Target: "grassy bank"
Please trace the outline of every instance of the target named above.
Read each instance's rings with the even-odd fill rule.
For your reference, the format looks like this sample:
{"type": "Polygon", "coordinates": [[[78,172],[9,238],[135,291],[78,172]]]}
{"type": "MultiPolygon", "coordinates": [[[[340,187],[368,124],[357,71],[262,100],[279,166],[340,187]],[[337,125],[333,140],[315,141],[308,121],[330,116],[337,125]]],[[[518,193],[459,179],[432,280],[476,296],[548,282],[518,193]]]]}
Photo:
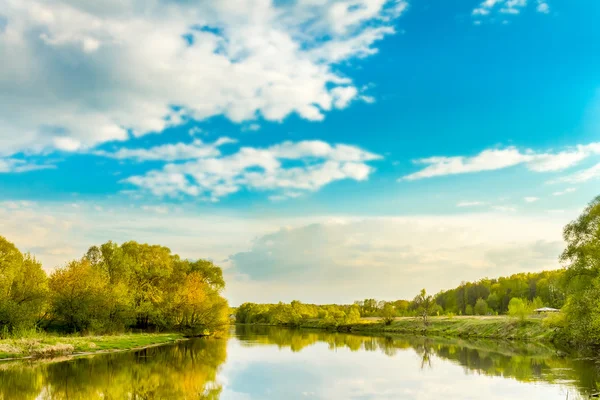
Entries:
{"type": "Polygon", "coordinates": [[[144,333],[140,334],[125,334],[105,336],[89,336],[85,337],[71,336],[60,336],[42,335],[38,337],[0,340],[0,359],[25,358],[40,358],[82,354],[115,351],[120,351],[137,349],[157,345],[171,343],[183,339],[183,335],[176,333],[163,333],[153,334],[144,333]]]}
{"type": "Polygon", "coordinates": [[[335,326],[324,324],[318,320],[309,321],[301,325],[301,328],[324,329],[353,332],[414,334],[415,335],[450,337],[535,341],[551,341],[554,335],[553,329],[546,326],[542,323],[542,318],[528,318],[522,321],[503,316],[489,316],[485,317],[465,316],[445,317],[431,317],[427,325],[424,325],[422,320],[417,318],[398,318],[389,325],[384,324],[378,319],[363,319],[358,323],[347,325],[335,326]]]}

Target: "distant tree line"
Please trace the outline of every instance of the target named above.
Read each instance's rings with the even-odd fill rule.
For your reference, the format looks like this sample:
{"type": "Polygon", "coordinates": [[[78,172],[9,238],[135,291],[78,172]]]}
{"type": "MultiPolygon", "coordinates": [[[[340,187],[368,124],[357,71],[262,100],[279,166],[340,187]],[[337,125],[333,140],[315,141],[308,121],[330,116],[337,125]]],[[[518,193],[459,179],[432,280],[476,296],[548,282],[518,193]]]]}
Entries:
{"type": "Polygon", "coordinates": [[[289,305],[281,302],[276,304],[267,304],[245,303],[236,308],[235,313],[235,318],[237,323],[282,325],[293,326],[298,326],[310,320],[319,320],[325,324],[335,326],[356,323],[361,319],[360,308],[356,305],[325,305],[305,304],[298,301],[292,301],[289,305]]]}
{"type": "Polygon", "coordinates": [[[237,323],[251,323],[298,326],[317,320],[324,325],[332,325],[336,326],[358,322],[362,318],[378,317],[383,319],[386,324],[390,324],[395,317],[420,317],[426,324],[429,316],[448,315],[481,315],[516,314],[517,305],[521,305],[519,316],[524,312],[529,313],[535,308],[546,306],[559,308],[564,305],[565,293],[562,283],[565,274],[564,270],[538,272],[536,273],[524,273],[496,279],[485,279],[475,282],[462,283],[459,287],[441,292],[433,296],[428,294],[424,289],[412,300],[381,301],[370,298],[354,302],[352,305],[327,305],[305,304],[295,300],[290,303],[266,304],[244,303],[236,309],[235,314],[237,323]],[[513,302],[513,307],[508,307],[513,299],[521,301],[513,302]]]}
{"type": "Polygon", "coordinates": [[[92,246],[81,259],[73,260],[63,267],[56,269],[48,276],[34,257],[28,254],[23,254],[11,243],[0,236],[0,337],[19,334],[34,329],[43,329],[63,332],[102,333],[136,329],[143,330],[177,330],[192,335],[198,335],[224,328],[229,322],[229,310],[227,302],[220,294],[225,285],[221,269],[210,261],[202,260],[192,261],[182,259],[164,246],[142,244],[132,241],[119,245],[110,241],[100,246],[92,246]]]}

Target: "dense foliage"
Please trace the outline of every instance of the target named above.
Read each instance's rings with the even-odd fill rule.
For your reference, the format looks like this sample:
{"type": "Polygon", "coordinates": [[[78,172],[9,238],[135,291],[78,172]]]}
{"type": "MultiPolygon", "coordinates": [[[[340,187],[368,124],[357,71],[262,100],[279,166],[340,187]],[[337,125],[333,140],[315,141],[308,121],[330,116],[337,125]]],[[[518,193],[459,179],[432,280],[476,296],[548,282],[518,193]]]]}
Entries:
{"type": "Polygon", "coordinates": [[[563,327],[565,335],[572,342],[600,344],[600,196],[592,201],[578,219],[567,225],[564,230],[564,236],[567,246],[560,259],[568,265],[565,276],[565,284],[568,296],[563,315],[564,321],[558,321],[558,325],[563,327]]]}
{"type": "Polygon", "coordinates": [[[229,309],[226,301],[220,294],[225,285],[220,268],[209,261],[203,260],[193,261],[183,260],[166,247],[128,242],[119,246],[112,242],[90,248],[84,257],[55,270],[47,277],[40,264],[29,255],[22,255],[13,244],[0,236],[0,333],[5,336],[25,329],[38,328],[52,329],[69,332],[116,332],[130,329],[155,330],[176,330],[195,335],[220,329],[227,326],[229,309]]]}
{"type": "Polygon", "coordinates": [[[256,323],[280,325],[299,326],[304,322],[310,320],[319,319],[325,324],[335,326],[354,323],[359,321],[361,316],[359,307],[356,305],[324,305],[304,304],[298,301],[293,301],[289,304],[280,303],[276,304],[265,304],[245,303],[238,307],[235,312],[236,322],[241,323],[256,323]]]}
{"type": "Polygon", "coordinates": [[[520,318],[531,314],[534,309],[545,306],[559,308],[564,304],[565,292],[563,285],[565,270],[559,270],[536,273],[524,273],[496,279],[483,279],[479,281],[463,283],[457,288],[441,292],[434,296],[427,294],[424,289],[412,300],[380,301],[369,299],[356,301],[351,305],[325,305],[305,304],[295,301],[288,304],[263,304],[245,303],[236,309],[235,315],[237,323],[255,323],[298,326],[312,320],[318,320],[322,325],[335,326],[356,323],[360,318],[381,317],[386,324],[390,324],[395,317],[420,317],[426,325],[430,316],[445,315],[489,315],[506,314],[520,318]],[[520,304],[519,312],[510,312],[510,303],[514,300],[519,300],[516,304],[520,304]]]}

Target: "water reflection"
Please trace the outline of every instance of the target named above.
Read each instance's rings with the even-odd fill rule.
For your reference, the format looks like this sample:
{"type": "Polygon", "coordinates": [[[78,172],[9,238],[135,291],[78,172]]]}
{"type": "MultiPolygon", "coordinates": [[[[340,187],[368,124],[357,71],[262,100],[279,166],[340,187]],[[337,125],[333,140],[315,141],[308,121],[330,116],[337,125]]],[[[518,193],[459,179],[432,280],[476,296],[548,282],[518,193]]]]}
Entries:
{"type": "Polygon", "coordinates": [[[217,400],[223,387],[216,383],[218,367],[226,360],[226,340],[192,340],[169,346],[155,347],[136,352],[119,353],[72,359],[64,362],[22,363],[0,364],[0,399],[59,399],[82,400],[103,398],[108,400],[117,399],[204,399],[217,400]]]}
{"type": "Polygon", "coordinates": [[[437,364],[448,361],[461,366],[465,374],[479,374],[487,376],[509,378],[526,383],[534,383],[539,382],[560,385],[575,389],[569,398],[588,398],[600,392],[600,363],[591,359],[562,357],[553,346],[533,343],[480,340],[467,340],[394,335],[390,336],[371,336],[315,331],[284,330],[271,327],[257,327],[238,325],[236,329],[236,336],[242,341],[241,346],[274,345],[281,349],[289,348],[294,353],[320,342],[325,342],[330,350],[346,348],[352,352],[380,352],[391,357],[397,356],[399,352],[411,350],[418,355],[421,369],[443,367],[437,364]]]}
{"type": "Polygon", "coordinates": [[[265,327],[235,326],[229,340],[196,340],[129,353],[120,353],[67,360],[30,363],[0,363],[0,399],[219,399],[361,399],[490,398],[545,398],[570,399],[585,398],[600,391],[600,372],[597,364],[589,360],[561,358],[552,347],[531,344],[488,341],[467,341],[418,337],[365,336],[317,331],[302,331],[265,327]]]}

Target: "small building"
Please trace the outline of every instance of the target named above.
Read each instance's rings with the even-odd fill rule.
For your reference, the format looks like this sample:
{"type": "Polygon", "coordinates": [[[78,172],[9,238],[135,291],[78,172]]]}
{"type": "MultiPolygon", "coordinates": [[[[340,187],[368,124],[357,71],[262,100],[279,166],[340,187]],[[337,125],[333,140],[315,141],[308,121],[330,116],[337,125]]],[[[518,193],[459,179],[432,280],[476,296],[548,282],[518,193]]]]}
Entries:
{"type": "Polygon", "coordinates": [[[560,312],[560,310],[558,309],[547,307],[543,307],[541,308],[536,309],[533,311],[539,314],[540,313],[549,313],[560,312]]]}

